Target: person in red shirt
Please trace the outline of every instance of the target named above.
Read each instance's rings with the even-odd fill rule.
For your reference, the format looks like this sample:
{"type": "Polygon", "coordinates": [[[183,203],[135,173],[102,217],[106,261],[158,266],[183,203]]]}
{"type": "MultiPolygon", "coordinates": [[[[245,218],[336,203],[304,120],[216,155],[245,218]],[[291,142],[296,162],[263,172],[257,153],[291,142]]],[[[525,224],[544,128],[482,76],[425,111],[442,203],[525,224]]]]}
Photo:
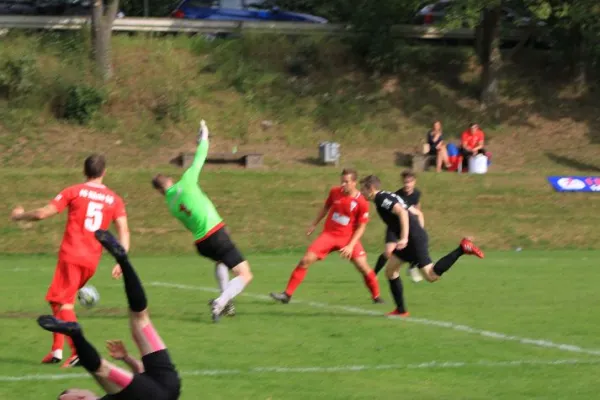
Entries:
{"type": "MultiPolygon", "coordinates": [[[[15,208],[12,213],[12,221],[40,221],[61,213],[66,207],[68,211],[67,222],[59,252],[58,260],[53,279],[46,296],[55,317],[65,321],[76,321],[74,305],[78,290],[84,286],[94,274],[102,254],[102,245],[95,239],[94,232],[100,229],[106,229],[114,222],[124,247],[128,250],[130,242],[126,211],[122,199],[102,184],[106,169],[105,157],[95,154],[86,158],[84,165],[85,183],[71,186],[63,190],[46,206],[26,213],[21,206],[15,208]]],[[[59,363],[62,359],[65,336],[55,332],[51,351],[41,362],[45,364],[59,363]]],[[[79,361],[75,348],[69,339],[72,355],[64,362],[63,367],[70,367],[78,365],[79,361]]],[[[112,272],[114,278],[121,277],[121,268],[117,263],[112,272]]]]}
{"type": "Polygon", "coordinates": [[[309,266],[319,260],[324,259],[329,253],[338,250],[343,258],[350,260],[363,275],[365,283],[370,291],[373,302],[381,303],[378,281],[374,272],[368,265],[366,253],[360,241],[369,219],[369,203],[357,188],[357,172],[352,169],[344,169],[341,174],[341,186],[333,187],[330,191],[327,200],[314,221],[310,226],[306,234],[310,235],[322,219],[327,216],[323,231],[312,243],[294,270],[284,292],[270,294],[273,299],[283,303],[289,303],[292,296],[305,277],[309,266]]]}
{"type": "Polygon", "coordinates": [[[463,171],[468,168],[468,164],[469,158],[475,155],[480,154],[485,154],[484,144],[485,138],[484,132],[480,129],[479,125],[475,123],[471,123],[468,130],[464,131],[461,136],[461,146],[460,151],[463,158],[463,171]]]}

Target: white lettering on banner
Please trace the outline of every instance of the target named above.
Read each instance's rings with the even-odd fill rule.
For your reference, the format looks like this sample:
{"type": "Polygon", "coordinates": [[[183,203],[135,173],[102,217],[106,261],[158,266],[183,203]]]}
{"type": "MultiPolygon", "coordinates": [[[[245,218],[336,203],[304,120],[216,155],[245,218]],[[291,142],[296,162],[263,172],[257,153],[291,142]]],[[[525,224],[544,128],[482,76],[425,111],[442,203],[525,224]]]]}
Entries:
{"type": "Polygon", "coordinates": [[[101,201],[111,205],[114,203],[114,196],[101,193],[86,189],[81,189],[79,193],[79,197],[86,198],[97,201],[101,201]]]}
{"type": "Polygon", "coordinates": [[[595,192],[596,192],[600,191],[600,185],[590,185],[590,189],[595,192]]]}
{"type": "Polygon", "coordinates": [[[334,212],[332,215],[332,220],[337,223],[344,226],[348,225],[350,221],[350,217],[334,212]]]}
{"type": "Polygon", "coordinates": [[[557,181],[557,182],[559,186],[566,190],[581,190],[585,188],[585,183],[579,179],[573,178],[562,178],[557,181]]]}

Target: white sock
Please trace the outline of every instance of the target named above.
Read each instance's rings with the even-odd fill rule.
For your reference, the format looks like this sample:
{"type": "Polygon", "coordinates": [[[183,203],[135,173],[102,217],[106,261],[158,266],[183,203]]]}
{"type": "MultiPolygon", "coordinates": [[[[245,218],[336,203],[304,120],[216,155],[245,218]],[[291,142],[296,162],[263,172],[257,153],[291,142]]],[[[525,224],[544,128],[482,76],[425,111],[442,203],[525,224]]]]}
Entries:
{"type": "Polygon", "coordinates": [[[238,276],[230,281],[224,291],[219,298],[216,299],[216,306],[219,311],[223,309],[228,302],[242,292],[246,285],[243,278],[238,276]]]}
{"type": "Polygon", "coordinates": [[[51,352],[53,353],[53,357],[60,359],[62,359],[63,355],[63,351],[62,349],[58,349],[51,352]]]}
{"type": "Polygon", "coordinates": [[[229,280],[229,270],[227,266],[225,264],[221,263],[217,263],[215,267],[215,277],[219,286],[221,293],[223,293],[228,284],[229,280]]]}

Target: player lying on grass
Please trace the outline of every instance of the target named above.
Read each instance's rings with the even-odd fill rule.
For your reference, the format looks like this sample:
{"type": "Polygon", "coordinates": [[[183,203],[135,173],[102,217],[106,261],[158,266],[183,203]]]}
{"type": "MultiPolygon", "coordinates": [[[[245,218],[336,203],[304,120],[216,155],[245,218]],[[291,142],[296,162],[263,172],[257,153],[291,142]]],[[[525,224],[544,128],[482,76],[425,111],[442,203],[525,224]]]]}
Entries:
{"type": "Polygon", "coordinates": [[[307,235],[311,234],[322,219],[327,216],[323,231],[312,243],[292,273],[285,291],[281,293],[270,293],[271,297],[282,303],[288,303],[297,288],[305,277],[309,266],[319,260],[323,260],[328,254],[336,250],[340,252],[342,257],[350,260],[364,277],[365,283],[375,303],[381,303],[379,287],[376,275],[368,265],[366,253],[360,241],[369,219],[369,204],[357,188],[357,172],[352,169],[344,169],[341,174],[341,186],[337,186],[331,189],[325,203],[316,218],[307,231],[307,235]]]}
{"type": "MultiPolygon", "coordinates": [[[[408,206],[408,211],[414,214],[418,217],[420,225],[424,228],[424,216],[421,210],[421,193],[416,187],[416,175],[411,171],[407,170],[402,172],[402,176],[403,186],[395,192],[404,202],[408,206]]],[[[392,254],[399,239],[390,229],[386,227],[385,240],[385,251],[379,256],[374,269],[377,275],[383,268],[392,254]]],[[[416,264],[412,263],[408,269],[408,274],[415,283],[419,283],[423,279],[416,264]]]]}
{"type": "Polygon", "coordinates": [[[390,289],[396,304],[396,309],[386,315],[408,316],[403,296],[403,289],[399,271],[403,262],[415,263],[426,280],[430,282],[435,282],[454,265],[457,260],[464,254],[476,256],[480,258],[484,257],[484,253],[468,239],[463,239],[457,248],[433,264],[429,255],[427,232],[421,226],[415,216],[408,212],[406,204],[397,194],[381,190],[381,182],[376,176],[370,175],[361,180],[361,191],[365,197],[374,202],[379,216],[391,231],[400,238],[393,252],[393,256],[386,266],[386,275],[389,281],[390,289]]]}
{"type": "MultiPolygon", "coordinates": [[[[129,307],[129,319],[131,332],[141,354],[141,362],[130,357],[124,359],[134,372],[127,371],[101,358],[97,351],[85,338],[81,326],[76,322],[67,322],[50,315],[38,317],[38,323],[43,329],[67,335],[72,339],[77,349],[81,364],[93,377],[107,394],[101,398],[88,390],[76,389],[67,389],[59,395],[58,400],[138,400],[142,399],[165,400],[175,400],[179,398],[181,385],[179,376],[171,360],[165,345],[152,324],[148,311],[147,299],[141,282],[129,260],[125,249],[109,231],[99,230],[95,233],[97,239],[115,258],[121,267],[125,290],[129,307]]],[[[109,343],[109,350],[113,356],[119,352],[114,344],[109,343]]]]}
{"type": "MultiPolygon", "coordinates": [[[[12,220],[17,221],[40,221],[51,217],[67,208],[68,212],[67,222],[59,252],[58,260],[53,279],[46,296],[55,317],[64,320],[73,322],[77,320],[74,308],[74,304],[77,293],[95,273],[102,254],[102,248],[93,235],[97,229],[107,229],[113,220],[124,246],[128,250],[130,239],[125,207],[121,198],[101,183],[106,173],[106,163],[103,156],[95,154],[86,158],[84,165],[85,183],[71,186],[63,190],[46,206],[26,213],[21,206],[12,211],[12,220]]],[[[51,351],[41,361],[45,364],[59,363],[62,359],[65,337],[61,334],[54,334],[51,351]]],[[[78,365],[78,357],[72,342],[68,340],[71,350],[71,356],[64,362],[63,367],[70,367],[78,365]]],[[[121,272],[117,264],[113,269],[113,277],[118,277],[121,272]]]]}
{"type": "Polygon", "coordinates": [[[171,214],[181,222],[194,236],[195,244],[199,254],[216,262],[216,277],[222,289],[221,295],[210,303],[213,321],[217,322],[221,315],[233,313],[233,306],[232,299],[244,290],[253,278],[249,264],[242,255],[230,238],[225,228],[224,222],[211,201],[198,185],[198,178],[207,156],[209,145],[209,131],[203,119],[200,125],[197,150],[192,164],[185,172],[179,181],[175,182],[171,177],[160,174],[156,175],[152,181],[153,187],[166,197],[167,206],[171,214]],[[229,281],[228,269],[237,276],[229,281]]]}

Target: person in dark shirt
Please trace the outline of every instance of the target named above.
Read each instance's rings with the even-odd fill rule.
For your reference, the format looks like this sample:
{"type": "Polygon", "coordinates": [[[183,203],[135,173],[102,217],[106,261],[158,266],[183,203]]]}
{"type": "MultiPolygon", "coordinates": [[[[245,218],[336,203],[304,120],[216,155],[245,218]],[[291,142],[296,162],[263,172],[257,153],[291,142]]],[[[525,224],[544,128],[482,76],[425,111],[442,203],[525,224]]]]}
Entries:
{"type": "Polygon", "coordinates": [[[126,250],[110,232],[105,230],[98,230],[94,233],[96,238],[102,245],[117,261],[121,268],[129,309],[129,323],[132,335],[141,354],[141,362],[129,357],[121,342],[111,342],[108,349],[115,358],[122,358],[130,367],[132,372],[123,369],[101,358],[96,349],[87,340],[80,325],[76,322],[63,321],[51,315],[41,315],[36,322],[44,329],[70,336],[79,355],[80,363],[94,378],[107,394],[101,398],[89,390],[75,389],[67,389],[59,395],[58,400],[134,400],[139,399],[176,400],[180,397],[181,381],[164,343],[152,323],[148,311],[148,304],[144,289],[140,280],[129,260],[126,250]]]}
{"type": "Polygon", "coordinates": [[[442,166],[444,166],[448,169],[450,166],[449,158],[445,142],[443,137],[442,126],[441,121],[435,121],[431,130],[427,134],[427,142],[429,149],[428,155],[436,157],[436,172],[442,172],[442,166]]]}
{"type": "Polygon", "coordinates": [[[386,274],[395,303],[397,308],[386,315],[406,317],[409,315],[404,302],[402,284],[399,272],[402,262],[416,263],[426,281],[433,282],[439,280],[441,276],[451,268],[462,255],[474,255],[480,258],[484,257],[484,253],[467,238],[462,239],[459,246],[434,264],[429,255],[427,231],[421,226],[416,216],[408,211],[408,206],[397,194],[381,190],[381,182],[376,176],[371,175],[361,180],[361,191],[366,198],[374,202],[378,214],[389,230],[399,238],[393,251],[393,255],[386,267],[386,274]]]}
{"type": "MultiPolygon", "coordinates": [[[[422,227],[424,227],[424,217],[421,210],[421,192],[416,187],[416,176],[412,171],[408,170],[402,172],[403,187],[394,192],[403,199],[409,211],[417,216],[422,227]]],[[[384,267],[396,246],[398,237],[387,227],[385,237],[385,251],[379,255],[375,268],[376,275],[384,267]]],[[[418,269],[415,265],[411,265],[408,269],[408,273],[413,282],[417,283],[423,280],[423,279],[418,269]]]]}

